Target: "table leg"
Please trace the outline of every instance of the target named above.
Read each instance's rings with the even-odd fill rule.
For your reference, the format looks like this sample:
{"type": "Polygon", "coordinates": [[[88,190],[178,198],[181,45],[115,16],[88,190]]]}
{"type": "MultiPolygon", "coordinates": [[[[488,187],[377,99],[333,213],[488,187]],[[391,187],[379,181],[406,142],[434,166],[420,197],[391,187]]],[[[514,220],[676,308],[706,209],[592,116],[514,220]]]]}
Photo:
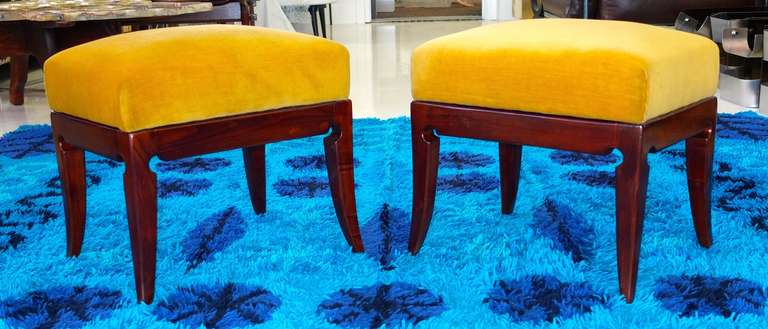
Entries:
{"type": "Polygon", "coordinates": [[[325,19],[325,5],[321,5],[318,9],[320,24],[321,29],[323,38],[327,38],[326,28],[325,19]]]}
{"type": "Polygon", "coordinates": [[[9,99],[11,104],[16,105],[22,105],[24,102],[24,90],[27,80],[29,57],[30,56],[24,55],[11,56],[10,67],[10,82],[9,99]]]}

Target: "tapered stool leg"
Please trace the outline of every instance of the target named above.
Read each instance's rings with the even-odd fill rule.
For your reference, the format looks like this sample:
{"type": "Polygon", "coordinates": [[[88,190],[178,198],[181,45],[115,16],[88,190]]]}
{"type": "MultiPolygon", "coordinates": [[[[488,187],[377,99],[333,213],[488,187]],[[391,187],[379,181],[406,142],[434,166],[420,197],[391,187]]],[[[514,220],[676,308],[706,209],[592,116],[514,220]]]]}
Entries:
{"type": "Polygon", "coordinates": [[[364,251],[364,250],[357,218],[355,196],[352,126],[352,109],[349,100],[336,105],[332,127],[332,133],[324,139],[325,152],[330,189],[338,220],[345,238],[355,253],[364,251]]]}
{"type": "Polygon", "coordinates": [[[435,199],[437,178],[439,162],[439,155],[440,141],[432,129],[427,126],[425,109],[420,109],[418,104],[413,104],[411,110],[412,134],[413,174],[413,197],[412,220],[409,241],[409,251],[413,254],[417,254],[425,241],[432,217],[435,199]]]}
{"type": "Polygon", "coordinates": [[[686,140],[686,156],[688,183],[690,202],[693,218],[695,228],[700,245],[709,248],[712,244],[711,219],[711,198],[712,190],[711,181],[715,139],[714,126],[712,129],[686,140]]]}
{"type": "Polygon", "coordinates": [[[518,190],[521,164],[522,146],[518,145],[499,143],[500,175],[500,188],[502,204],[502,214],[510,214],[514,211],[518,190]]]}
{"type": "Polygon", "coordinates": [[[67,245],[66,255],[72,257],[79,256],[82,247],[84,235],[86,214],[86,184],[84,150],[68,144],[59,137],[55,144],[58,163],[65,214],[67,245]]]}
{"type": "Polygon", "coordinates": [[[265,155],[265,145],[259,145],[243,148],[244,165],[245,167],[247,182],[252,206],[256,214],[262,214],[266,212],[266,178],[265,155]]]}
{"type": "Polygon", "coordinates": [[[154,298],[156,259],[157,227],[157,197],[156,176],[149,167],[150,156],[143,154],[139,143],[131,146],[127,154],[123,155],[126,168],[124,175],[124,185],[134,266],[137,295],[139,301],[150,305],[154,298]]]}
{"type": "Polygon", "coordinates": [[[629,304],[633,302],[636,286],[643,225],[649,169],[647,162],[647,153],[642,144],[642,133],[638,128],[636,136],[632,136],[633,141],[626,141],[627,146],[621,148],[625,160],[616,170],[616,224],[618,269],[620,290],[629,304]]]}

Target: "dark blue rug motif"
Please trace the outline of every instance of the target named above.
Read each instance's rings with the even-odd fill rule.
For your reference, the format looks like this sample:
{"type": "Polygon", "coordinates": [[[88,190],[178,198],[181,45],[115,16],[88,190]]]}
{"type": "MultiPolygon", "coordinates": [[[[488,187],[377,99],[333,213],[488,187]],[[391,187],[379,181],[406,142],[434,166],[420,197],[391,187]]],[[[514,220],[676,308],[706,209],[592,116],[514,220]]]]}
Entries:
{"type": "Polygon", "coordinates": [[[230,207],[205,219],[189,233],[187,237],[182,243],[182,249],[185,255],[188,263],[187,270],[188,272],[203,263],[212,260],[215,254],[220,252],[245,235],[246,224],[239,211],[233,207],[230,207]]]}
{"type": "MultiPolygon", "coordinates": [[[[21,197],[11,204],[7,205],[0,205],[0,252],[6,251],[11,248],[15,249],[22,243],[27,240],[27,236],[34,227],[38,225],[44,225],[59,218],[63,213],[63,209],[61,209],[62,199],[60,185],[60,180],[56,176],[40,183],[42,189],[37,191],[33,190],[28,194],[21,197]]],[[[89,186],[97,185],[101,182],[101,178],[95,174],[87,173],[86,180],[89,186]]]]}
{"type": "MultiPolygon", "coordinates": [[[[11,248],[17,248],[20,244],[26,240],[26,236],[14,230],[4,231],[0,232],[0,252],[3,252],[11,248]]],[[[0,225],[4,225],[4,223],[0,223],[0,225]]],[[[0,217],[4,217],[1,214],[0,217]]]]}
{"type": "Polygon", "coordinates": [[[654,296],[662,303],[663,307],[683,317],[718,315],[725,317],[741,314],[755,314],[762,315],[766,300],[766,293],[764,288],[754,282],[738,278],[715,277],[698,275],[681,275],[679,276],[670,276],[657,280],[654,296]]]}
{"type": "MultiPolygon", "coordinates": [[[[325,155],[308,155],[304,156],[297,156],[286,160],[285,163],[288,167],[299,170],[321,170],[326,169],[326,160],[325,155]]],[[[353,158],[353,163],[355,167],[359,166],[360,162],[357,158],[353,158]]]]}
{"type": "Polygon", "coordinates": [[[717,133],[717,138],[737,139],[751,141],[763,141],[768,140],[768,118],[752,113],[741,113],[737,114],[719,114],[717,133]]]}
{"type": "Polygon", "coordinates": [[[725,211],[734,212],[746,209],[751,208],[754,201],[768,201],[768,190],[758,185],[754,179],[747,177],[741,176],[735,173],[726,172],[724,173],[717,173],[713,175],[713,179],[714,199],[713,206],[725,211]]]}
{"type": "Polygon", "coordinates": [[[191,197],[196,195],[212,186],[213,183],[207,179],[201,178],[190,179],[180,178],[161,178],[158,183],[158,196],[161,198],[165,198],[181,196],[191,197]]]}
{"type": "Polygon", "coordinates": [[[680,159],[685,160],[687,156],[686,155],[685,148],[677,145],[682,145],[683,144],[678,144],[676,145],[659,152],[660,155],[674,159],[680,159]]]}
{"type": "MultiPolygon", "coordinates": [[[[97,185],[101,183],[102,179],[101,177],[95,174],[86,171],[86,187],[91,187],[97,185]]],[[[61,189],[61,180],[59,175],[51,178],[45,183],[45,187],[52,189],[59,190],[61,189]]]]}
{"type": "Polygon", "coordinates": [[[107,159],[99,157],[99,158],[91,160],[86,159],[86,166],[87,170],[91,170],[92,169],[91,165],[103,166],[109,168],[116,168],[121,165],[119,162],[109,159],[107,159]]]}
{"type": "Polygon", "coordinates": [[[619,162],[620,158],[615,154],[599,155],[595,155],[584,153],[565,151],[558,150],[550,152],[550,158],[557,163],[564,165],[594,166],[602,166],[616,164],[619,162]]]}
{"type": "Polygon", "coordinates": [[[569,207],[553,199],[547,198],[542,206],[538,208],[534,214],[534,221],[529,225],[540,235],[552,241],[554,249],[568,253],[574,262],[589,260],[593,255],[595,236],[594,229],[585,221],[583,217],[577,214],[569,207]]]}
{"type": "Polygon", "coordinates": [[[15,209],[5,211],[8,220],[12,215],[17,220],[16,224],[26,226],[27,229],[31,229],[35,224],[46,224],[51,221],[59,218],[59,213],[55,207],[61,204],[62,201],[60,192],[56,190],[50,190],[46,191],[25,196],[18,200],[14,203],[15,209]]]}
{"type": "MultiPolygon", "coordinates": [[[[752,226],[756,229],[764,232],[768,232],[768,206],[756,209],[754,214],[752,215],[750,219],[752,226]]],[[[2,242],[0,242],[0,245],[2,245],[2,242]]]]}
{"type": "Polygon", "coordinates": [[[197,285],[186,288],[180,288],[162,301],[151,312],[159,319],[195,328],[199,327],[224,329],[231,328],[239,328],[263,323],[271,319],[272,314],[282,303],[279,298],[263,288],[231,283],[212,285],[197,285]]]}
{"type": "Polygon", "coordinates": [[[222,168],[230,166],[232,162],[226,159],[220,158],[211,158],[196,157],[190,158],[164,162],[159,162],[156,167],[159,172],[177,172],[185,174],[191,174],[215,171],[222,168]]]}
{"type": "Polygon", "coordinates": [[[52,138],[50,126],[44,125],[35,125],[33,126],[24,126],[3,136],[0,140],[0,155],[9,157],[15,159],[20,159],[29,156],[53,153],[55,152],[54,144],[52,138]]]}
{"type": "Polygon", "coordinates": [[[615,187],[615,173],[611,171],[588,169],[590,170],[582,170],[570,172],[565,176],[566,179],[592,187],[607,188],[611,188],[615,187]]]}
{"type": "Polygon", "coordinates": [[[467,169],[483,167],[493,164],[496,160],[491,156],[484,154],[461,151],[455,151],[442,153],[441,152],[439,161],[442,168],[461,169],[467,169]]]}
{"type": "Polygon", "coordinates": [[[103,319],[109,317],[115,309],[126,303],[120,292],[104,288],[78,286],[74,287],[52,287],[47,289],[30,292],[22,297],[0,301],[0,319],[4,319],[9,326],[17,328],[81,328],[93,320],[99,318],[103,319]]]}
{"type": "Polygon", "coordinates": [[[497,176],[493,176],[481,173],[474,172],[451,175],[439,176],[437,180],[437,190],[455,193],[488,192],[498,189],[499,183],[497,176]]]}
{"type": "Polygon", "coordinates": [[[276,182],[273,186],[275,190],[279,195],[300,198],[309,198],[329,196],[330,194],[330,190],[327,178],[323,177],[303,177],[291,179],[282,179],[276,182]]]}
{"type": "Polygon", "coordinates": [[[361,232],[364,244],[366,254],[378,261],[383,271],[390,271],[396,268],[392,263],[397,255],[406,252],[408,241],[410,225],[410,214],[400,209],[392,207],[388,204],[384,204],[374,216],[362,227],[361,232]]]}
{"type": "Polygon", "coordinates": [[[592,312],[593,308],[607,305],[607,296],[595,290],[587,282],[562,282],[553,276],[545,275],[532,275],[516,280],[503,280],[497,281],[484,300],[493,312],[500,315],[507,315],[515,322],[553,322],[557,319],[565,320],[583,314],[592,312]]]}
{"type": "Polygon", "coordinates": [[[322,302],[318,308],[318,312],[324,315],[327,321],[345,328],[379,328],[385,325],[389,327],[396,327],[402,324],[403,322],[414,325],[429,318],[442,314],[447,309],[442,298],[427,290],[408,283],[395,282],[391,284],[377,284],[372,286],[342,290],[331,295],[329,299],[322,302]]]}

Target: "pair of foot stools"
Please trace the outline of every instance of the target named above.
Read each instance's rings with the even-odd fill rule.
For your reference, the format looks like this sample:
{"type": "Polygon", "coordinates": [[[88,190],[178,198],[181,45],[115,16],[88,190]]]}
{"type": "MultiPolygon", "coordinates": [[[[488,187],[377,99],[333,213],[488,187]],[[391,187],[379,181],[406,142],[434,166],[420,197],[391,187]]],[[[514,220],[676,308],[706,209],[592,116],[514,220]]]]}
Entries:
{"type": "MultiPolygon", "coordinates": [[[[409,249],[415,255],[423,245],[431,220],[436,192],[440,136],[455,136],[499,142],[502,213],[512,213],[518,188],[523,144],[604,155],[618,148],[624,160],[616,170],[616,232],[620,291],[631,304],[636,284],[649,168],[646,155],[685,139],[690,200],[698,241],[704,248],[712,244],[710,217],[711,174],[716,120],[716,93],[719,63],[717,46],[706,38],[659,27],[626,22],[544,19],[493,24],[433,40],[414,50],[412,68],[413,213],[409,249]]],[[[78,256],[84,236],[86,187],[84,150],[125,162],[124,185],[138,299],[151,304],[154,295],[157,231],[157,179],[149,164],[152,157],[168,160],[238,148],[242,149],[251,201],[256,214],[266,211],[265,144],[329,133],[324,140],[330,190],[342,232],[355,253],[364,250],[356,214],[353,170],[352,107],[349,99],[349,54],[342,45],[318,37],[245,26],[209,25],[150,30],[109,37],[60,52],[45,63],[45,81],[50,107],[66,215],[67,255],[78,256]]]]}

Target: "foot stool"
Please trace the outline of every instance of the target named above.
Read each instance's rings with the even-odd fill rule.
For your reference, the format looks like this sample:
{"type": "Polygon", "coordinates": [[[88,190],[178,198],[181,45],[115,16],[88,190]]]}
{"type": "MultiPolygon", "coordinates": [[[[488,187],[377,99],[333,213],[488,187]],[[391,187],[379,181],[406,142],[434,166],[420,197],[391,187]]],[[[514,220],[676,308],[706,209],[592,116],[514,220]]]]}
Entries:
{"type": "Polygon", "coordinates": [[[718,47],[706,38],[665,28],[626,22],[556,19],[518,21],[481,27],[429,41],[414,51],[412,62],[412,84],[414,100],[411,108],[414,193],[409,249],[414,255],[420,251],[430,224],[434,205],[441,135],[499,141],[502,213],[513,212],[518,189],[522,144],[595,154],[607,154],[617,148],[623,155],[623,162],[616,170],[616,233],[620,290],[629,304],[634,300],[649,168],[646,156],[685,139],[690,202],[699,243],[706,248],[712,244],[710,221],[710,180],[714,147],[717,103],[714,97],[718,79],[718,47]]]}
{"type": "Polygon", "coordinates": [[[157,228],[157,177],[148,164],[151,159],[169,160],[238,148],[242,149],[251,201],[256,213],[265,213],[266,206],[265,144],[280,141],[330,133],[324,140],[330,189],[337,216],[345,238],[356,253],[363,250],[356,212],[354,188],[352,142],[352,108],[349,99],[349,57],[346,48],[335,42],[304,35],[254,27],[227,25],[206,25],[150,30],[114,36],[71,48],[55,55],[44,64],[45,82],[50,106],[54,111],[51,116],[53,133],[56,146],[66,216],[67,256],[80,255],[84,235],[86,190],[84,149],[111,159],[125,162],[124,185],[138,299],[148,304],[153,300],[155,275],[157,228]]]}

